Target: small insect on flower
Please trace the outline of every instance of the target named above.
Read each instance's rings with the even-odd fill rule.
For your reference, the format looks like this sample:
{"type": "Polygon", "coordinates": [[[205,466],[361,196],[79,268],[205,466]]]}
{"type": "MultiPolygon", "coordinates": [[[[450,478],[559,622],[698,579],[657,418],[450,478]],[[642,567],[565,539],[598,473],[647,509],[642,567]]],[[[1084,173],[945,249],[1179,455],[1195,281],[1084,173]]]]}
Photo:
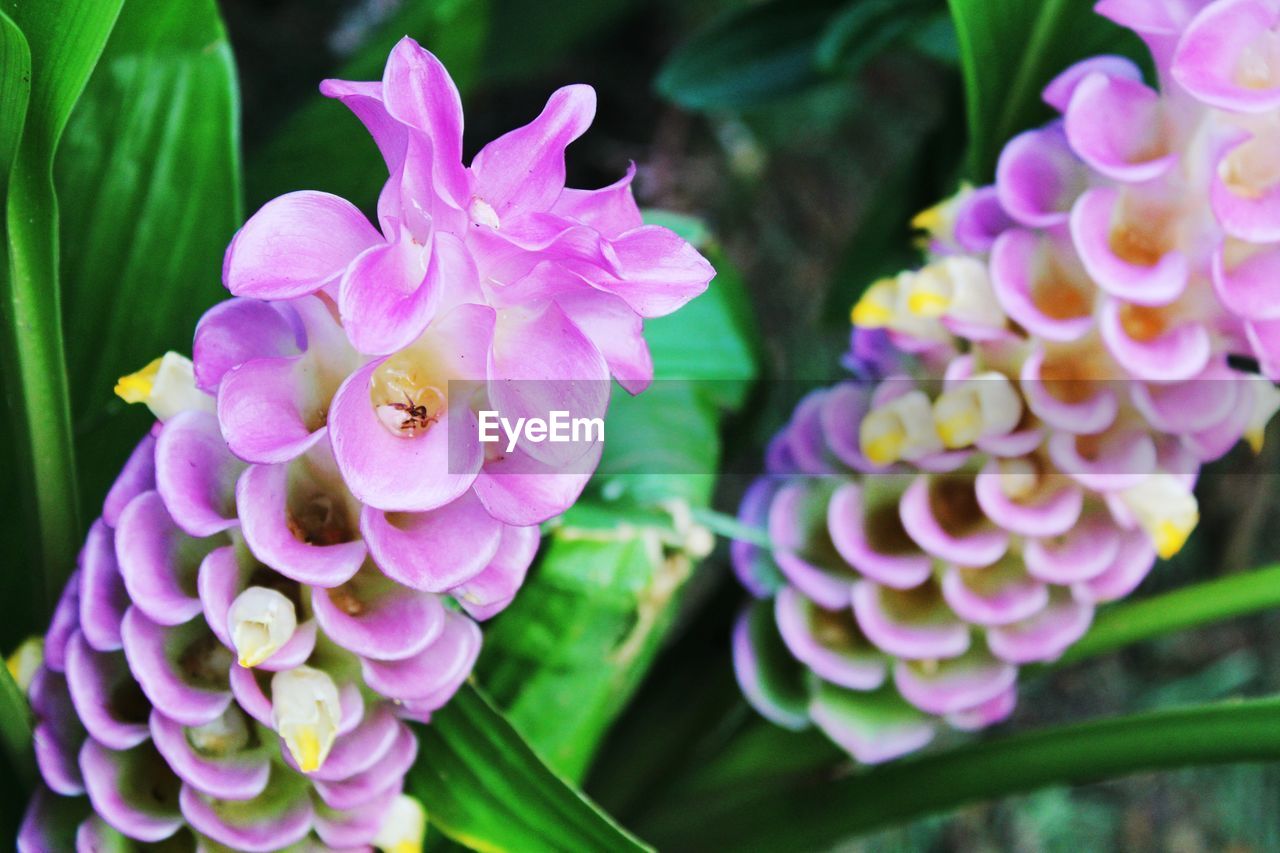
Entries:
{"type": "Polygon", "coordinates": [[[438,420],[438,416],[430,415],[425,404],[416,404],[406,391],[404,403],[391,403],[391,408],[406,415],[404,420],[398,428],[402,430],[417,429],[425,429],[431,426],[438,420]]]}

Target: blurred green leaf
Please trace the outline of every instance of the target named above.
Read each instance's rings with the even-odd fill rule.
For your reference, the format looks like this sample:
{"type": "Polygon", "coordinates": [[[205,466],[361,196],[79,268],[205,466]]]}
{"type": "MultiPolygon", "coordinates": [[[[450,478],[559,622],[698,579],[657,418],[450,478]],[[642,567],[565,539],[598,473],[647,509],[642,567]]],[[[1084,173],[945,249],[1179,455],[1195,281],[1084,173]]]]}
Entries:
{"type": "Polygon", "coordinates": [[[1135,35],[1093,12],[1093,4],[1084,0],[1047,0],[1038,3],[1025,0],[949,0],[958,38],[966,89],[970,140],[969,163],[970,178],[981,183],[990,180],[1001,148],[1015,133],[1038,124],[1050,115],[1048,107],[1040,101],[1041,90],[1054,76],[1079,59],[1102,53],[1118,53],[1145,62],[1146,51],[1135,35]]]}
{"type": "MultiPolygon", "coordinates": [[[[47,604],[51,605],[73,567],[80,536],[75,462],[71,429],[71,399],[64,359],[60,309],[58,202],[53,183],[53,161],[65,124],[100,54],[120,10],[122,0],[68,0],[39,2],[4,0],[0,7],[25,36],[31,57],[30,96],[21,138],[10,168],[4,219],[7,255],[0,296],[6,389],[12,426],[8,447],[18,461],[18,472],[6,485],[10,494],[21,496],[10,518],[24,527],[6,530],[6,542],[34,539],[32,562],[5,573],[9,601],[33,601],[23,581],[43,576],[47,604]]],[[[21,51],[9,21],[4,26],[8,69],[12,69],[21,51]]],[[[12,150],[14,108],[6,100],[3,150],[12,150]]],[[[16,625],[39,614],[39,607],[13,609],[28,616],[10,620],[16,625]]]]}
{"type": "Polygon", "coordinates": [[[544,764],[531,747],[476,689],[466,684],[444,708],[434,713],[430,725],[416,727],[421,751],[408,777],[408,790],[428,806],[430,823],[455,841],[479,851],[638,851],[648,849],[544,764]]]}
{"type": "MultiPolygon", "coordinates": [[[[338,102],[317,94],[292,115],[262,148],[248,159],[247,192],[250,210],[275,196],[302,188],[335,193],[366,209],[372,209],[386,176],[385,164],[363,125],[338,102]]],[[[390,49],[408,33],[443,61],[461,91],[466,92],[477,80],[489,28],[490,0],[418,0],[403,4],[400,11],[383,24],[348,62],[334,72],[334,78],[379,81],[390,49]]]]}
{"type": "Polygon", "coordinates": [[[62,271],[68,368],[75,396],[75,431],[85,502],[96,507],[129,451],[152,420],[145,407],[126,405],[112,394],[116,378],[138,369],[168,349],[189,352],[195,324],[204,310],[226,295],[219,280],[223,253],[242,216],[239,144],[239,100],[234,60],[214,0],[129,0],[69,123],[55,169],[55,182],[62,200],[62,271]]]}
{"type": "Polygon", "coordinates": [[[827,27],[844,4],[838,0],[769,0],[732,9],[724,13],[673,51],[655,81],[659,94],[684,107],[697,110],[750,107],[800,90],[820,79],[813,54],[827,27]]]}
{"type": "Polygon", "coordinates": [[[917,29],[925,14],[940,5],[940,0],[856,0],[847,5],[827,27],[815,49],[815,60],[819,69],[828,73],[840,70],[853,70],[902,37],[917,29]]]}
{"type": "Polygon", "coordinates": [[[796,93],[835,73],[853,73],[894,43],[920,28],[928,14],[940,6],[941,0],[770,0],[741,6],[724,13],[673,51],[655,82],[661,95],[684,107],[697,110],[732,109],[755,106],[796,93]]]}
{"type": "Polygon", "coordinates": [[[685,849],[798,850],[830,848],[855,835],[977,801],[1031,791],[1049,785],[1093,782],[1145,771],[1195,765],[1280,759],[1280,697],[1159,711],[1016,734],[921,757],[909,758],[834,779],[825,774],[803,774],[784,789],[737,787],[718,797],[706,796],[675,801],[640,825],[660,844],[677,842],[685,849]]]}

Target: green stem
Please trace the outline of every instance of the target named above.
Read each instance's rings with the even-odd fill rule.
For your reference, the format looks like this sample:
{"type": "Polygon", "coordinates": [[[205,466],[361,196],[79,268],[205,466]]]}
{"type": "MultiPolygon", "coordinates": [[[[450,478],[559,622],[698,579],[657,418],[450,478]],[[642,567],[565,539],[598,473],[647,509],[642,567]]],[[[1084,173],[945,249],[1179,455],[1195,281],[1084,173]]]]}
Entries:
{"type": "Polygon", "coordinates": [[[730,540],[743,541],[771,551],[772,543],[767,531],[743,523],[736,517],[709,509],[695,507],[690,511],[693,519],[717,535],[730,540]]]}
{"type": "Polygon", "coordinates": [[[847,837],[980,800],[1028,792],[1050,785],[1086,783],[1145,771],[1186,766],[1280,759],[1280,697],[1222,703],[1108,719],[1010,736],[915,759],[904,760],[841,779],[814,776],[781,790],[730,792],[719,798],[673,804],[638,827],[661,848],[679,842],[680,846],[716,849],[807,849],[832,846],[847,837]]]}

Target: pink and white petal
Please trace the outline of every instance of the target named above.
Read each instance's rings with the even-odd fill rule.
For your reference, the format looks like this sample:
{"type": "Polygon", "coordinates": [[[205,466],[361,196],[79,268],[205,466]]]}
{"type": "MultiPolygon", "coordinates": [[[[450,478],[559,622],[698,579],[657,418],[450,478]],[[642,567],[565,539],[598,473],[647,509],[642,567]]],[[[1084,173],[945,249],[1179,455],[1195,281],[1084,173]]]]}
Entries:
{"type": "Polygon", "coordinates": [[[310,358],[305,354],[297,357],[250,361],[228,372],[220,385],[217,405],[218,419],[228,446],[235,455],[249,462],[264,463],[285,462],[303,453],[320,439],[323,425],[309,420],[303,387],[312,369],[310,358]]]}
{"type": "Polygon", "coordinates": [[[471,168],[474,178],[474,195],[491,207],[500,220],[519,211],[544,211],[550,209],[565,188],[565,148],[586,131],[594,117],[597,97],[591,86],[573,85],[559,89],[552,94],[541,114],[529,124],[508,133],[489,143],[476,155],[471,168]]]}
{"type": "Polygon", "coordinates": [[[515,597],[536,554],[541,534],[537,525],[523,527],[504,525],[497,551],[484,569],[469,580],[448,591],[474,620],[484,621],[504,609],[515,597]]]}
{"type": "Polygon", "coordinates": [[[441,290],[439,267],[430,245],[420,246],[403,230],[398,241],[371,247],[356,258],[347,268],[339,288],[339,305],[344,327],[355,349],[366,354],[380,355],[394,352],[410,344],[425,330],[433,315],[441,290]]]}
{"type": "Polygon", "coordinates": [[[603,448],[602,442],[595,442],[585,455],[574,462],[570,472],[536,459],[517,447],[514,451],[486,461],[474,482],[475,492],[489,513],[504,523],[519,526],[537,525],[565,511],[576,501],[598,465],[603,448]]]}
{"type": "Polygon", "coordinates": [[[339,197],[323,192],[301,191],[284,195],[270,201],[249,219],[236,235],[227,251],[223,268],[224,283],[234,295],[265,299],[288,299],[314,292],[337,280],[348,264],[366,249],[383,241],[381,236],[354,205],[339,197]]]}
{"type": "MultiPolygon", "coordinates": [[[[362,595],[350,592],[347,586],[334,591],[315,590],[311,598],[316,620],[328,639],[345,649],[363,657],[379,660],[399,660],[413,656],[435,640],[445,625],[445,609],[437,596],[389,584],[389,589],[381,589],[362,595]],[[358,612],[349,612],[341,603],[355,594],[361,606],[358,612]]],[[[357,578],[353,583],[358,592],[360,582],[357,578]]]]}
{"type": "Polygon", "coordinates": [[[199,563],[207,552],[224,543],[213,539],[194,539],[180,529],[166,510],[163,500],[157,492],[145,492],[133,500],[121,515],[115,538],[117,563],[133,604],[157,622],[168,625],[179,625],[201,612],[201,605],[197,595],[197,576],[199,563]]]}
{"type": "Polygon", "coordinates": [[[78,559],[80,572],[78,601],[80,629],[89,645],[101,652],[113,651],[121,648],[120,625],[129,603],[129,597],[117,563],[113,531],[99,518],[91,527],[78,559]]]}
{"type": "Polygon", "coordinates": [[[631,185],[636,172],[635,162],[629,164],[626,174],[612,185],[596,190],[565,189],[551,208],[551,213],[574,220],[597,229],[604,236],[611,239],[643,224],[643,218],[633,196],[631,185]]]}
{"type": "Polygon", "coordinates": [[[126,751],[114,751],[90,739],[83,746],[80,755],[80,765],[93,810],[106,822],[135,841],[146,842],[160,842],[174,835],[183,826],[183,818],[178,809],[175,796],[178,780],[149,743],[126,751]]]}
{"type": "Polygon", "coordinates": [[[373,375],[383,362],[376,359],[351,375],[335,395],[329,421],[330,439],[335,459],[349,490],[361,502],[386,511],[419,512],[442,506],[459,497],[472,485],[484,460],[478,437],[478,423],[473,412],[458,405],[448,416],[417,436],[393,435],[378,417],[371,396],[373,375]],[[450,442],[449,430],[461,428],[462,434],[450,442]]]}
{"type": "Polygon", "coordinates": [[[367,506],[361,512],[361,531],[374,561],[387,576],[413,589],[442,592],[470,580],[482,571],[497,552],[504,526],[489,514],[475,494],[468,492],[447,505],[421,513],[386,513],[367,506]]]}
{"type": "Polygon", "coordinates": [[[118,527],[120,515],[128,504],[138,495],[155,488],[155,446],[157,429],[145,436],[134,448],[110,489],[104,501],[102,517],[106,524],[113,528],[118,527]]]}
{"type": "Polygon", "coordinates": [[[1280,15],[1274,5],[1263,0],[1222,0],[1206,7],[1186,26],[1173,58],[1172,73],[1174,79],[1197,99],[1224,110],[1253,113],[1271,110],[1280,105],[1280,82],[1275,79],[1275,71],[1267,67],[1267,40],[1274,37],[1272,31],[1280,15]]]}
{"type": "MultiPolygon", "coordinates": [[[[539,419],[550,424],[552,412],[567,412],[569,418],[604,418],[610,394],[608,365],[600,352],[557,304],[551,303],[537,309],[506,308],[499,312],[488,362],[488,396],[494,410],[514,423],[519,419],[539,419]]],[[[569,469],[592,450],[595,440],[588,439],[581,441],[557,442],[523,442],[523,451],[542,462],[569,469]]]]}
{"type": "Polygon", "coordinates": [[[1101,55],[1082,60],[1070,66],[1047,84],[1042,93],[1043,100],[1059,112],[1065,113],[1076,88],[1082,80],[1094,73],[1100,73],[1109,78],[1124,79],[1141,82],[1142,72],[1133,61],[1125,57],[1114,55],[1101,55]]]}
{"type": "Polygon", "coordinates": [[[480,650],[481,636],[479,628],[468,616],[446,611],[443,628],[430,645],[409,658],[395,661],[382,661],[362,659],[361,666],[366,684],[375,691],[390,698],[407,701],[425,698],[448,686],[457,687],[469,674],[480,650]]]}
{"type": "Polygon", "coordinates": [[[207,537],[236,525],[235,483],[246,464],[231,453],[221,433],[217,419],[212,413],[190,410],[179,413],[164,423],[156,445],[156,473],[157,489],[174,521],[187,533],[195,537],[207,537]]]}
{"type": "Polygon", "coordinates": [[[351,578],[364,562],[367,552],[364,542],[354,536],[355,530],[347,532],[352,539],[331,544],[314,544],[301,540],[294,530],[290,502],[291,490],[289,465],[251,465],[240,478],[237,488],[237,503],[240,510],[241,530],[248,546],[258,560],[295,581],[325,587],[337,586],[351,578]]]}
{"type": "Polygon", "coordinates": [[[300,354],[306,345],[305,335],[296,316],[287,303],[264,302],[252,299],[232,298],[216,305],[204,314],[197,325],[193,346],[193,358],[197,387],[212,394],[216,392],[223,376],[234,367],[254,359],[286,357],[300,354]]]}
{"type": "Polygon", "coordinates": [[[714,268],[692,245],[668,229],[653,224],[633,229],[614,239],[610,247],[615,259],[611,276],[595,277],[587,276],[598,288],[622,297],[640,316],[647,318],[662,316],[673,312],[704,291],[715,274],[714,268]]]}
{"type": "Polygon", "coordinates": [[[445,200],[454,207],[465,209],[470,197],[468,176],[462,164],[463,127],[464,123],[461,99],[456,86],[442,63],[410,37],[404,37],[392,51],[384,71],[382,90],[387,112],[398,121],[425,134],[430,141],[432,181],[445,200]]]}

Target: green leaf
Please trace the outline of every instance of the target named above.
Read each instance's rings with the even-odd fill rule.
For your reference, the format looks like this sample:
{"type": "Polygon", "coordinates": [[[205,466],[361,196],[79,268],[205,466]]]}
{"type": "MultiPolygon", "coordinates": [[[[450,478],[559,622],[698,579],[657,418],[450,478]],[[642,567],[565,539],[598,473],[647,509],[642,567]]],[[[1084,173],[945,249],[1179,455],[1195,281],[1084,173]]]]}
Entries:
{"type": "Polygon", "coordinates": [[[1195,584],[1147,598],[1113,605],[1102,610],[1087,634],[1051,666],[1057,667],[1114,651],[1120,648],[1180,630],[1185,630],[1280,607],[1280,564],[1195,584]]]}
{"type": "Polygon", "coordinates": [[[1047,0],[1038,3],[1025,0],[949,0],[958,38],[966,89],[970,139],[969,162],[970,178],[981,183],[991,179],[1001,147],[1016,133],[1040,123],[1049,116],[1049,109],[1040,100],[1040,91],[1052,78],[1076,60],[1102,53],[1118,53],[1146,62],[1146,51],[1135,35],[1093,12],[1093,4],[1084,0],[1047,0]]]}
{"type": "MultiPolygon", "coordinates": [[[[623,707],[651,662],[670,623],[677,595],[692,571],[691,558],[672,547],[664,529],[650,522],[596,507],[590,527],[567,520],[546,539],[536,573],[513,604],[488,630],[479,669],[480,679],[506,713],[555,768],[570,778],[581,778],[606,730],[623,707]]],[[[583,510],[568,517],[584,518],[583,510]]]]}
{"type": "Polygon", "coordinates": [[[68,124],[54,177],[62,204],[62,270],[67,359],[76,408],[75,433],[86,504],[96,507],[128,453],[152,420],[144,406],[127,406],[112,393],[117,377],[137,370],[170,348],[189,353],[195,324],[204,310],[227,295],[219,280],[223,253],[242,216],[239,147],[239,100],[234,61],[214,0],[130,0],[123,10],[100,61],[68,124]]]}
{"type": "Polygon", "coordinates": [[[729,10],[673,51],[655,80],[660,95],[686,108],[698,110],[739,108],[757,105],[801,90],[821,79],[813,54],[832,18],[843,4],[835,0],[769,0],[729,10]]]}
{"type": "Polygon", "coordinates": [[[435,712],[430,725],[417,727],[420,754],[408,777],[408,790],[428,806],[430,823],[458,843],[479,851],[637,851],[649,849],[599,810],[584,795],[555,774],[479,691],[467,684],[442,710],[435,712]]]}
{"type": "MultiPolygon", "coordinates": [[[[71,110],[86,83],[116,19],[123,0],[64,0],[60,2],[4,0],[2,8],[26,37],[31,57],[31,86],[25,125],[11,167],[5,202],[4,230],[7,238],[7,260],[0,285],[1,335],[12,430],[8,444],[20,467],[7,487],[20,495],[25,529],[6,541],[35,538],[33,564],[5,574],[22,577],[43,576],[48,605],[56,598],[73,566],[80,536],[74,454],[71,435],[70,398],[64,359],[60,309],[58,206],[52,175],[54,155],[71,110]]],[[[7,56],[16,42],[6,21],[7,56]]],[[[7,122],[2,136],[12,140],[13,125],[7,122]]]]}
{"type": "Polygon", "coordinates": [[[0,762],[0,831],[11,837],[15,835],[21,822],[23,811],[36,785],[37,773],[33,750],[31,716],[26,696],[14,680],[7,666],[0,666],[0,762]]]}
{"type": "MultiPolygon", "coordinates": [[[[322,190],[345,197],[364,209],[371,209],[386,178],[386,166],[364,126],[338,102],[317,94],[291,116],[264,146],[249,157],[247,183],[249,204],[253,210],[274,196],[300,189],[322,190]]],[[[489,0],[417,0],[404,4],[399,12],[379,27],[357,54],[331,76],[343,79],[380,80],[390,49],[408,33],[440,58],[463,93],[469,90],[478,76],[489,27],[489,0]]]]}
{"type": "Polygon", "coordinates": [[[999,738],[931,755],[899,761],[837,779],[809,774],[799,778],[784,789],[737,789],[717,799],[706,797],[682,802],[642,824],[655,840],[693,848],[751,850],[830,848],[855,835],[977,801],[1033,791],[1044,786],[1093,782],[1153,770],[1198,765],[1280,759],[1280,697],[1213,704],[1095,721],[999,738]]]}

